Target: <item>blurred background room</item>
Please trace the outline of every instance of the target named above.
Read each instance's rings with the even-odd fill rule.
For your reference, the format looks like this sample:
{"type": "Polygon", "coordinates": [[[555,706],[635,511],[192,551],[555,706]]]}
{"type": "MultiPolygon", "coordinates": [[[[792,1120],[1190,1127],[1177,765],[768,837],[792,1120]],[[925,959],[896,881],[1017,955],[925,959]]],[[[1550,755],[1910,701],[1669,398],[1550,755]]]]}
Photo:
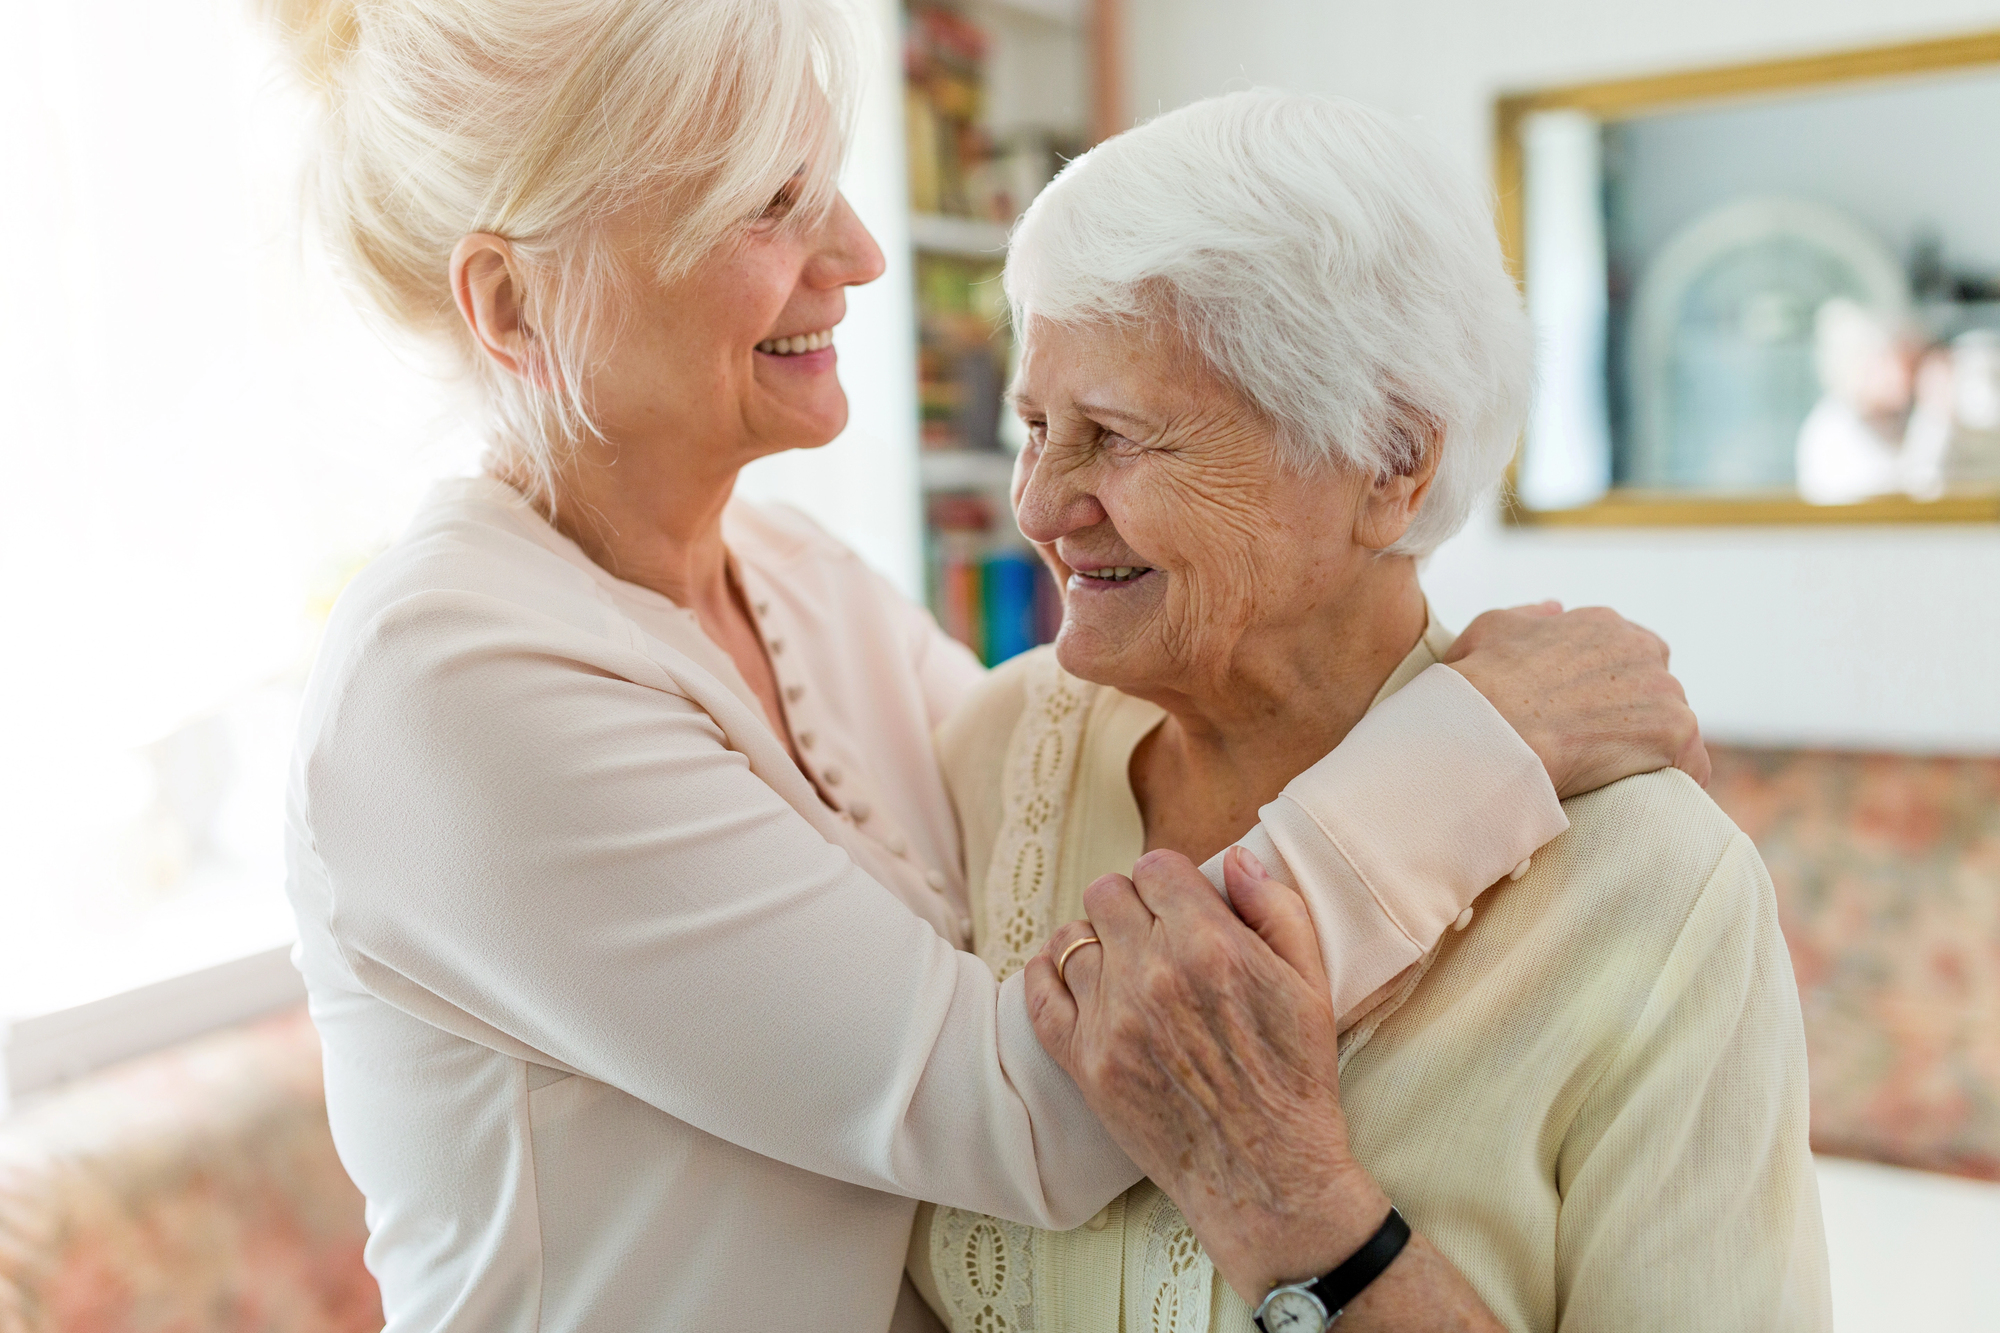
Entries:
{"type": "MultiPolygon", "coordinates": [[[[854,293],[837,341],[853,419],[834,445],[753,465],[743,491],[803,506],[992,663],[1052,638],[1061,605],[1008,514],[1015,427],[1001,400],[1014,361],[998,281],[1010,223],[1069,156],[1157,111],[1251,84],[1352,97],[1417,120],[1487,180],[1541,347],[1538,396],[1511,488],[1429,561],[1424,584],[1445,621],[1540,598],[1608,604],[1665,636],[1716,757],[1712,796],[1757,843],[1775,880],[1803,1006],[1839,1329],[2000,1330],[2000,170],[2000,2],[1978,0],[860,0],[879,40],[845,189],[889,257],[886,277],[854,293]]],[[[282,884],[281,805],[293,723],[319,629],[344,582],[392,539],[432,480],[474,468],[480,444],[419,354],[357,317],[299,224],[300,103],[238,0],[0,0],[1,455],[16,496],[1,527],[0,865],[0,1333],[379,1329],[359,1199],[331,1153],[282,884]]]]}

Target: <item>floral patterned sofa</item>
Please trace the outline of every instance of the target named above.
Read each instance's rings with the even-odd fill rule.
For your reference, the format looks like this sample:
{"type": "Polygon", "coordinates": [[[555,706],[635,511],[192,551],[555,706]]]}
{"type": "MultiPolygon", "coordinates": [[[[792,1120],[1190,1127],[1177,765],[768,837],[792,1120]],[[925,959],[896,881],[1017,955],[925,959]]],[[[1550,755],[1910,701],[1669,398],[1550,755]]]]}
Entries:
{"type": "Polygon", "coordinates": [[[1717,749],[1710,794],[1759,847],[1774,881],[1803,1004],[1809,1049],[1814,1145],[1821,1152],[2000,1181],[2000,759],[1717,749]]]}
{"type": "MultiPolygon", "coordinates": [[[[86,1078],[0,1125],[0,1333],[373,1333],[383,1325],[377,1293],[362,1264],[362,1202],[338,1164],[326,1126],[316,1041],[303,1013],[285,1014],[86,1078]]],[[[2000,1180],[2000,761],[1717,749],[1712,795],[1758,843],[1772,872],[1802,992],[1811,1056],[1815,1146],[1826,1152],[2000,1180]]]]}
{"type": "Polygon", "coordinates": [[[362,1201],[337,1160],[326,1123],[317,1041],[302,1010],[232,1030],[80,1080],[0,1123],[0,1333],[376,1333],[383,1325],[377,1289],[362,1264],[362,1201]]]}

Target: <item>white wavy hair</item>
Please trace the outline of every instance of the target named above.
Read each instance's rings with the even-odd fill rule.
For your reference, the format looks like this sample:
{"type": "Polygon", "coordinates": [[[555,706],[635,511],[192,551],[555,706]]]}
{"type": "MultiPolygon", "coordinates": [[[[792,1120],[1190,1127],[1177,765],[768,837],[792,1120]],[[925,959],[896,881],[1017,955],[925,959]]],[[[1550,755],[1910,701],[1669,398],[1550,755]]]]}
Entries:
{"type": "Polygon", "coordinates": [[[254,0],[288,47],[299,79],[317,94],[320,115],[308,162],[309,191],[323,236],[360,299],[400,326],[452,347],[489,411],[490,457],[549,502],[563,452],[596,431],[585,387],[594,348],[616,332],[617,288],[629,276],[604,240],[602,222],[634,201],[655,205],[662,223],[650,259],[662,279],[682,273],[735,234],[795,176],[803,176],[789,225],[812,225],[831,206],[852,120],[857,45],[854,13],[835,0],[254,0]],[[524,276],[531,365],[525,378],[507,374],[480,354],[456,309],[448,278],[449,258],[460,239],[478,231],[509,239],[524,276]]]}
{"type": "Polygon", "coordinates": [[[1413,471],[1434,437],[1440,452],[1435,480],[1419,515],[1392,553],[1425,555],[1462,526],[1474,502],[1501,478],[1526,417],[1531,381],[1531,337],[1518,292],[1504,265],[1487,196],[1453,168],[1436,142],[1394,118],[1354,102],[1258,89],[1196,102],[1113,138],[1070,163],[1032,205],[1014,230],[1004,281],[1016,326],[1025,336],[1034,317],[1061,323],[1170,321],[1207,364],[1273,424],[1289,463],[1301,470],[1339,461],[1378,476],[1413,471]]]}

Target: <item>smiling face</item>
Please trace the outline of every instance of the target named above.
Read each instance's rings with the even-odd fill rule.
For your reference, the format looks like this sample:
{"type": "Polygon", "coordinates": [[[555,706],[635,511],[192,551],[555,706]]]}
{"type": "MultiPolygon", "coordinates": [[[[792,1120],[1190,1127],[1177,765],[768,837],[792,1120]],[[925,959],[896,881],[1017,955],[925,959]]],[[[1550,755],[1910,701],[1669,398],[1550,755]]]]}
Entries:
{"type": "Polygon", "coordinates": [[[683,465],[729,472],[771,452],[825,445],[845,426],[848,405],[837,376],[832,331],[845,315],[845,287],[870,282],[883,272],[883,254],[842,197],[822,220],[804,227],[788,221],[789,191],[737,238],[678,279],[659,281],[648,262],[652,217],[638,207],[613,222],[611,239],[631,277],[620,292],[620,318],[586,385],[602,431],[621,456],[635,450],[676,454],[683,465]]]}
{"type": "Polygon", "coordinates": [[[1280,680],[1276,662],[1309,667],[1314,654],[1327,652],[1331,636],[1366,634],[1377,607],[1414,589],[1413,561],[1378,554],[1401,535],[1419,506],[1430,473],[1376,480],[1337,463],[1300,471],[1285,467],[1272,426],[1171,334],[1125,325],[1063,325],[1030,318],[1014,397],[1030,436],[1015,475],[1019,523],[1065,586],[1065,616],[1055,649],[1063,668],[1082,678],[1161,702],[1228,698],[1249,676],[1280,680]]]}

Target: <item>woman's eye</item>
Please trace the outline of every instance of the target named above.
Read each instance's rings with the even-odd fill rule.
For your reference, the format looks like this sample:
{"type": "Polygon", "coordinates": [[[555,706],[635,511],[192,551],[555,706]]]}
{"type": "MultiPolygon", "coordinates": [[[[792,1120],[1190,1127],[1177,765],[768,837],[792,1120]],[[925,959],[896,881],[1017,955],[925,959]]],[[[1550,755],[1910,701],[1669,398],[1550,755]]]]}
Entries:
{"type": "Polygon", "coordinates": [[[798,204],[798,190],[800,183],[798,176],[792,176],[770,197],[770,201],[758,215],[758,222],[781,222],[798,204]]]}
{"type": "Polygon", "coordinates": [[[1144,446],[1126,437],[1110,432],[1105,432],[1100,439],[1101,447],[1108,453],[1116,457],[1130,457],[1144,452],[1144,446]]]}

